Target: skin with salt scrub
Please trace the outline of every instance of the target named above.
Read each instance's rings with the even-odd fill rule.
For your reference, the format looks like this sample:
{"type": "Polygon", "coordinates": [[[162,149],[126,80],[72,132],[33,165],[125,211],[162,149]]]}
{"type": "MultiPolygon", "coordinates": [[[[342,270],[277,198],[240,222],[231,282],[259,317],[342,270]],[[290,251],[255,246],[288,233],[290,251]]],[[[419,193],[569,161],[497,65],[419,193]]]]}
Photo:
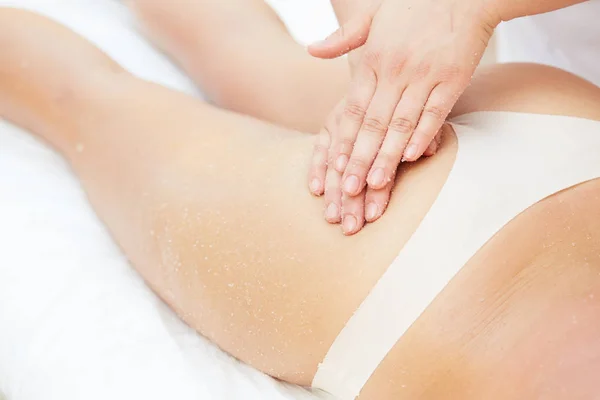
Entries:
{"type": "MultiPolygon", "coordinates": [[[[310,386],[339,334],[386,272],[435,208],[449,179],[468,182],[470,175],[453,173],[455,167],[477,160],[478,154],[464,149],[476,142],[488,157],[497,145],[511,146],[520,135],[547,135],[535,144],[553,146],[576,126],[590,139],[600,118],[600,94],[598,88],[563,71],[535,65],[496,66],[481,71],[455,108],[454,125],[445,127],[436,157],[402,166],[386,215],[359,234],[348,237],[322,219],[324,202],[305,191],[315,136],[328,113],[344,94],[350,74],[345,61],[326,62],[309,57],[262,1],[202,1],[174,7],[163,1],[129,2],[157,43],[203,87],[214,106],[132,76],[86,40],[57,23],[33,13],[0,7],[0,41],[11,41],[1,59],[2,114],[50,143],[70,164],[87,193],[89,201],[135,269],[185,322],[236,358],[286,382],[310,386]],[[541,132],[531,129],[531,120],[551,127],[541,132]],[[30,59],[29,69],[20,68],[20,59],[30,59]],[[69,61],[56,54],[75,54],[69,61]],[[508,145],[496,138],[510,137],[508,145]],[[44,51],[51,45],[60,51],[44,51]]],[[[600,351],[599,295],[600,213],[597,206],[600,184],[594,178],[533,203],[503,227],[471,257],[395,344],[361,390],[360,399],[420,398],[503,399],[540,398],[549,393],[567,393],[568,398],[592,396],[598,389],[594,372],[600,367],[591,355],[600,351]]],[[[420,241],[422,257],[453,248],[459,234],[470,242],[495,207],[457,223],[432,225],[455,230],[440,242],[420,241]]],[[[479,203],[466,194],[466,183],[456,199],[483,207],[503,198],[499,192],[479,203]]],[[[592,138],[576,151],[584,155],[595,149],[592,138]]],[[[387,306],[384,311],[410,309],[412,302],[387,306]]],[[[519,163],[523,177],[534,169],[519,163]]],[[[399,287],[411,289],[409,281],[397,281],[399,287]]],[[[414,295],[429,291],[425,284],[414,295]]]]}

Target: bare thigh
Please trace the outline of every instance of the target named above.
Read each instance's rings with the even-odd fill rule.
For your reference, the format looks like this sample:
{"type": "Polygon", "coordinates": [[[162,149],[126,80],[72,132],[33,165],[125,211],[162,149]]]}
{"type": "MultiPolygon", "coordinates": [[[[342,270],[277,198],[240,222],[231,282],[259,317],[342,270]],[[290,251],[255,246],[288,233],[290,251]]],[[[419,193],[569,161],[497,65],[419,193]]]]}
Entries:
{"type": "Polygon", "coordinates": [[[318,132],[334,105],[342,99],[348,86],[350,76],[347,59],[321,60],[310,56],[304,47],[296,43],[277,16],[263,0],[230,0],[226,2],[216,0],[178,1],[174,4],[160,0],[128,0],[132,7],[144,25],[150,37],[190,75],[214,103],[221,107],[290,128],[310,132],[318,132]]]}

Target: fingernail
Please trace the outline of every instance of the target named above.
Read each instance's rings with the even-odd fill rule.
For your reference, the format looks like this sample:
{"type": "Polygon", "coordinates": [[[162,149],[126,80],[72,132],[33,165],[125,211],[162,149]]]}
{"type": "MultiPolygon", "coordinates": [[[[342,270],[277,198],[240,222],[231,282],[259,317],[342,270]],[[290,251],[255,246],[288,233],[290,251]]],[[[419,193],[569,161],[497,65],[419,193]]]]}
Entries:
{"type": "Polygon", "coordinates": [[[377,168],[371,175],[369,180],[371,186],[379,187],[384,184],[385,177],[385,173],[383,169],[381,168],[377,168]]]}
{"type": "Polygon", "coordinates": [[[411,160],[415,158],[417,154],[417,148],[416,144],[410,144],[406,149],[404,153],[404,159],[409,160],[411,160]]]}
{"type": "Polygon", "coordinates": [[[342,172],[345,170],[348,160],[348,156],[344,155],[339,155],[336,161],[335,167],[337,171],[341,173],[342,172]]]}
{"type": "Polygon", "coordinates": [[[310,190],[315,194],[319,194],[321,190],[321,184],[319,179],[317,178],[315,178],[311,181],[310,186],[310,190]]]}
{"type": "Polygon", "coordinates": [[[357,221],[355,217],[351,215],[349,215],[344,217],[343,224],[343,229],[344,233],[351,233],[355,230],[357,225],[357,221]]]}
{"type": "Polygon", "coordinates": [[[377,217],[378,211],[378,207],[375,203],[371,203],[367,206],[366,211],[366,216],[367,220],[371,221],[375,219],[377,217]]]}
{"type": "Polygon", "coordinates": [[[337,205],[334,203],[330,203],[327,208],[326,211],[325,215],[327,220],[334,220],[338,218],[339,209],[337,205]]]}
{"type": "Polygon", "coordinates": [[[353,175],[347,177],[344,182],[344,190],[346,193],[351,195],[356,193],[358,191],[359,187],[359,181],[357,176],[353,175]]]}

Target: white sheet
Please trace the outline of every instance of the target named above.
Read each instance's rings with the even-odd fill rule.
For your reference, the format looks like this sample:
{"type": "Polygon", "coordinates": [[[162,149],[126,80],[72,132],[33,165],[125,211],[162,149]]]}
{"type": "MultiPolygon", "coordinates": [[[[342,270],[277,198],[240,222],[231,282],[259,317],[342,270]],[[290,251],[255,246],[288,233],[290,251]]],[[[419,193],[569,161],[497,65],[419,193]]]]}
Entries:
{"type": "MultiPolygon", "coordinates": [[[[0,385],[8,400],[116,400],[123,399],[166,400],[254,399],[267,400],[314,399],[318,398],[299,388],[282,384],[232,359],[184,325],[144,284],[127,263],[89,206],[76,180],[60,157],[25,132],[0,119],[0,385]]],[[[109,0],[0,0],[0,4],[30,8],[58,20],[91,40],[136,75],[197,95],[190,81],[134,31],[132,18],[120,3],[109,0]]],[[[303,41],[318,39],[334,28],[334,20],[325,0],[272,0],[294,33],[303,41]]]]}
{"type": "Polygon", "coordinates": [[[586,1],[575,5],[549,13],[521,18],[500,24],[496,31],[498,55],[498,62],[531,62],[551,65],[574,73],[600,86],[600,70],[598,66],[600,59],[600,25],[598,21],[600,14],[600,1],[586,1]]]}

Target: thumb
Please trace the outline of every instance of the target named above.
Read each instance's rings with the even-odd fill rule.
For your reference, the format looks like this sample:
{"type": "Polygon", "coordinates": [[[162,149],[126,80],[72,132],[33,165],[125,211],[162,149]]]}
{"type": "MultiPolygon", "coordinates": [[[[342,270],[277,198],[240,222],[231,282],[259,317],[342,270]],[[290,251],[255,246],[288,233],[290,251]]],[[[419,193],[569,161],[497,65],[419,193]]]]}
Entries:
{"type": "Polygon", "coordinates": [[[326,59],[339,57],[363,45],[367,40],[372,21],[372,16],[369,15],[352,19],[346,23],[324,40],[309,45],[308,50],[310,54],[316,57],[326,59]]]}

